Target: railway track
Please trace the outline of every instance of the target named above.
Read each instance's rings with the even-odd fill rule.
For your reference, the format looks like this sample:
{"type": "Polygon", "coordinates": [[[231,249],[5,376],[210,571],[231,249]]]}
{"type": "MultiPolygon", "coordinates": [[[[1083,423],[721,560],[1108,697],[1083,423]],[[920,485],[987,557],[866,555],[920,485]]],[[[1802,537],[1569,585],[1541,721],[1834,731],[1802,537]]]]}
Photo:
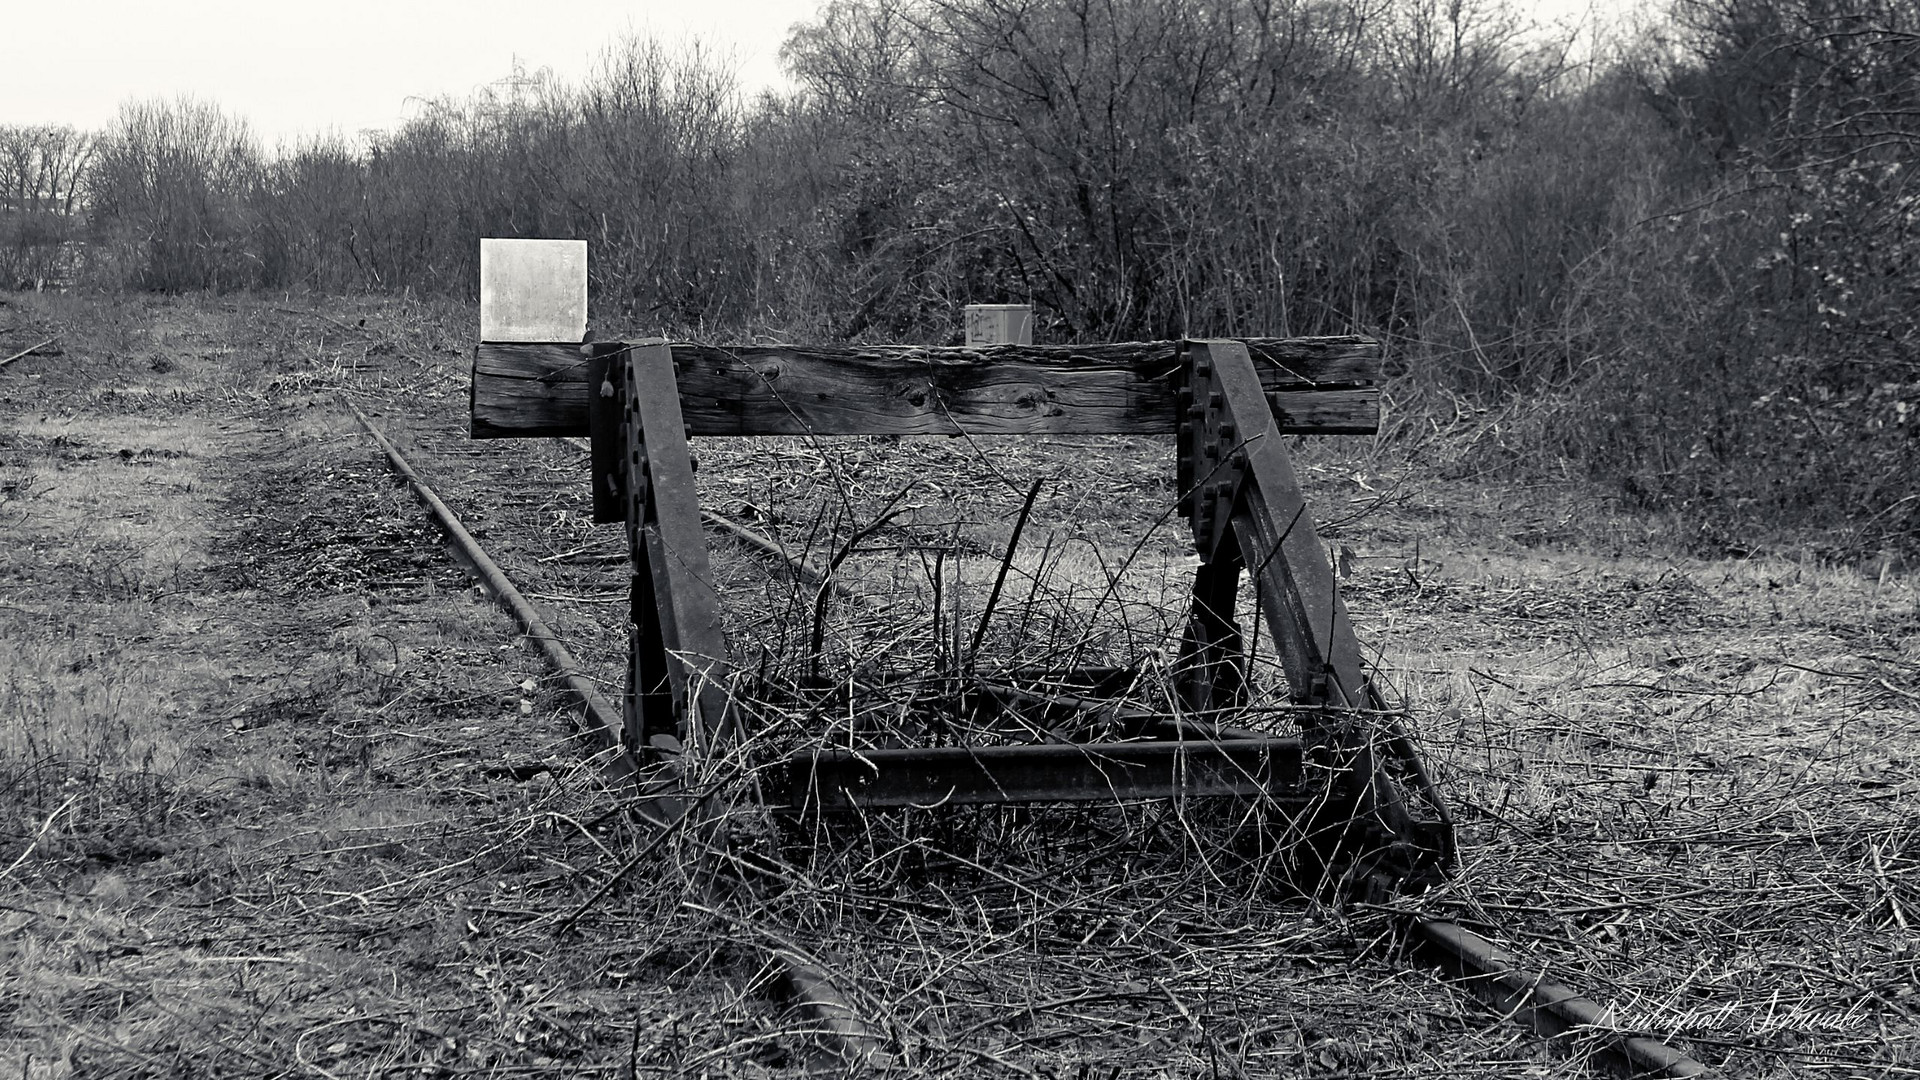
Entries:
{"type": "MultiPolygon", "coordinates": [[[[612,730],[620,718],[592,673],[620,670],[619,650],[625,643],[623,598],[605,594],[606,568],[618,555],[611,538],[599,544],[577,510],[577,472],[566,465],[584,451],[583,445],[550,444],[552,451],[494,444],[480,452],[449,431],[416,431],[411,453],[434,460],[424,477],[379,426],[355,408],[356,416],[448,534],[450,544],[543,652],[569,694],[580,702],[587,725],[612,730]],[[438,467],[464,459],[475,482],[488,471],[471,464],[482,460],[521,473],[552,469],[556,478],[550,498],[500,503],[484,511],[486,526],[470,531],[430,485],[430,477],[460,474],[460,466],[438,467]],[[511,550],[512,575],[486,553],[474,532],[492,533],[511,550]],[[567,610],[560,629],[537,609],[530,595],[567,610]],[[563,636],[589,643],[578,660],[560,641],[563,636]],[[509,535],[519,529],[545,535],[533,546],[509,535]],[[535,579],[525,590],[513,584],[513,575],[535,579]]],[[[1443,971],[1461,988],[1549,1044],[1620,1076],[1713,1076],[1708,1066],[1654,1039],[1615,1030],[1606,1008],[1526,967],[1486,937],[1452,921],[1397,912],[1394,929],[1422,964],[1443,971]]],[[[839,980],[781,932],[767,959],[783,971],[788,994],[840,1055],[884,1067],[895,1037],[863,1019],[856,998],[840,989],[839,980]]],[[[706,518],[717,534],[734,537],[752,554],[724,569],[736,588],[759,589],[771,596],[786,581],[792,598],[806,595],[790,582],[849,593],[824,571],[811,548],[832,550],[825,542],[791,550],[749,523],[710,511],[706,518]]],[[[619,779],[631,776],[635,764],[617,757],[608,768],[619,779]]],[[[1191,1012],[1170,989],[1167,994],[1181,1015],[1191,1012]]]]}

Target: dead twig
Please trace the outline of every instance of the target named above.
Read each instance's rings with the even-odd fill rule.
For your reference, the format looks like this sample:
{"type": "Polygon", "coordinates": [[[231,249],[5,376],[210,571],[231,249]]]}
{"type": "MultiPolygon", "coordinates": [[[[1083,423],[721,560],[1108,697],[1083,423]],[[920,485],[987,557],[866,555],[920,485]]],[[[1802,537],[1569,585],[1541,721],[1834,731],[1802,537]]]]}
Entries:
{"type": "Polygon", "coordinates": [[[870,523],[853,534],[830,560],[816,592],[810,645],[813,677],[817,680],[819,676],[824,636],[827,605],[835,575],[845,561],[855,553],[861,543],[885,527],[896,517],[907,509],[900,504],[918,485],[917,477],[905,485],[883,506],[878,516],[870,523]]]}
{"type": "Polygon", "coordinates": [[[1024,529],[1028,522],[1036,499],[1044,482],[1042,478],[1036,478],[1030,486],[1011,534],[992,587],[983,608],[969,647],[965,663],[971,669],[987,630],[988,624],[1000,596],[1024,529]]]}
{"type": "Polygon", "coordinates": [[[58,816],[69,808],[79,796],[75,795],[69,797],[45,819],[33,838],[22,852],[4,871],[0,871],[0,877],[9,877],[28,859],[39,843],[45,836],[58,816]]]}
{"type": "Polygon", "coordinates": [[[0,369],[53,343],[62,336],[57,334],[45,340],[0,360],[0,369]]]}

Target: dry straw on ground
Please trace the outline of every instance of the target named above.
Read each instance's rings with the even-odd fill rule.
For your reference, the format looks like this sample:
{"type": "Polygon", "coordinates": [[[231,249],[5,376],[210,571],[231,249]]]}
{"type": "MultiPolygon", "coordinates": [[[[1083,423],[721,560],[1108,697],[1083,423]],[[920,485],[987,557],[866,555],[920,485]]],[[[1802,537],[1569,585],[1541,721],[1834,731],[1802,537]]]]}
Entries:
{"type": "MultiPolygon", "coordinates": [[[[251,301],[88,308],[53,300],[43,316],[76,326],[63,367],[31,357],[8,369],[0,635],[0,762],[9,785],[0,806],[0,1073],[63,1075],[771,1075],[804,1067],[805,1028],[756,987],[765,945],[802,950],[829,967],[897,1046],[893,1074],[1096,1077],[1564,1075],[1578,1071],[1397,955],[1393,911],[1332,909],[1285,887],[1285,859],[1234,849],[1235,812],[1195,805],[880,815],[833,833],[742,819],[740,841],[783,856],[752,908],[717,906],[688,874],[700,845],[635,826],[599,782],[534,661],[454,569],[332,397],[344,390],[380,417],[521,583],[546,601],[562,634],[611,681],[626,650],[619,532],[586,522],[584,462],[561,445],[475,445],[462,438],[464,312],[369,302],[317,311],[251,301]]],[[[1643,1027],[1745,1076],[1903,1076],[1917,1056],[1914,718],[1920,707],[1920,594],[1912,577],[1774,558],[1713,562],[1680,555],[1673,522],[1627,514],[1573,486],[1515,490],[1484,480],[1441,486],[1382,447],[1317,444],[1298,449],[1361,630],[1462,820],[1465,863],[1454,885],[1400,905],[1478,924],[1643,1027]]],[[[820,596],[717,533],[711,537],[758,756],[809,744],[973,737],[952,709],[960,675],[1059,662],[1138,664],[1137,702],[1156,703],[1192,563],[1172,524],[1169,448],[1147,440],[876,440],[704,442],[702,499],[824,563],[835,560],[861,602],[820,596]],[[1044,481],[983,633],[977,632],[1022,502],[1034,478],[1044,481]]],[[[1278,712],[1246,721],[1286,731],[1278,712]]]]}

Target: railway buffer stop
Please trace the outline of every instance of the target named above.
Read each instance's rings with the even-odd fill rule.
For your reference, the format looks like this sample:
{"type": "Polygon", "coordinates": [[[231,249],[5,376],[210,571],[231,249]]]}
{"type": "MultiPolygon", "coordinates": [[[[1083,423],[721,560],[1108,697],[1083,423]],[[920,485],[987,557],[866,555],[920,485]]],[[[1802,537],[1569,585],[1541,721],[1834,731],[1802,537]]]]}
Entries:
{"type": "Polygon", "coordinates": [[[729,347],[652,340],[585,343],[586,267],[584,241],[483,240],[482,333],[471,374],[471,435],[476,438],[589,438],[594,520],[624,523],[632,557],[631,652],[617,742],[659,798],[704,816],[724,812],[707,792],[673,791],[673,778],[701,774],[700,763],[751,768],[755,782],[738,787],[773,813],[827,817],[908,807],[1217,799],[1257,801],[1276,842],[1302,844],[1322,876],[1350,893],[1378,897],[1436,882],[1454,862],[1454,829],[1443,801],[1372,679],[1283,442],[1285,434],[1367,434],[1377,427],[1379,346],[1367,338],[1209,339],[1068,346],[1003,344],[972,348],[768,345],[729,347]],[[969,687],[969,707],[1021,716],[1055,741],[807,750],[779,760],[750,762],[729,690],[734,671],[709,562],[688,439],[701,436],[965,434],[1044,435],[1126,434],[1175,436],[1178,505],[1199,560],[1171,677],[1174,711],[1113,706],[1113,668],[1023,673],[969,687]],[[1235,604],[1249,575],[1299,730],[1281,737],[1233,726],[1251,693],[1248,646],[1235,604]],[[1103,723],[1073,723],[1074,714],[1098,709],[1103,723]]]}

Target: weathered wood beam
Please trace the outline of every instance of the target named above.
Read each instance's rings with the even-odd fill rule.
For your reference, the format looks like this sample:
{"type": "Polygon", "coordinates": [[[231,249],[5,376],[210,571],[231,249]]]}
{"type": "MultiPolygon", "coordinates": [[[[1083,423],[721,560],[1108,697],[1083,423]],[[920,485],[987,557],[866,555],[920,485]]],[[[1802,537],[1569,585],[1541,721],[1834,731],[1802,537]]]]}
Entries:
{"type": "MultiPolygon", "coordinates": [[[[1180,364],[1178,341],[1087,346],[1000,346],[981,349],[861,346],[671,346],[688,435],[856,434],[1173,434],[1177,420],[1172,376],[1180,364]]],[[[1246,342],[1283,434],[1355,434],[1375,431],[1379,416],[1379,345],[1361,337],[1254,339],[1246,342]]],[[[471,387],[471,431],[474,438],[586,436],[589,432],[587,361],[575,343],[481,343],[476,350],[471,387]]]]}

